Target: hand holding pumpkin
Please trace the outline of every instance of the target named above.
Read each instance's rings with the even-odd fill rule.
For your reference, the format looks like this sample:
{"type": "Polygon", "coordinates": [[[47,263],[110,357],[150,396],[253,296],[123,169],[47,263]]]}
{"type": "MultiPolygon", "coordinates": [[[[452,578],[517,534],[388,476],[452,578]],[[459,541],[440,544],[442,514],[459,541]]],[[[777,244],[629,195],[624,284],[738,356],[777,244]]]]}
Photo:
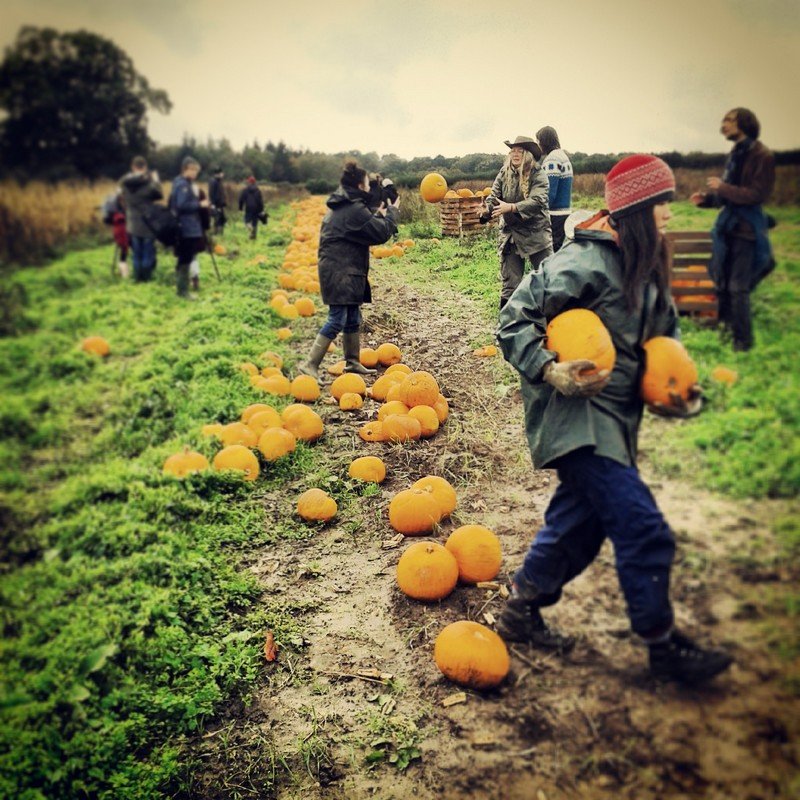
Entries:
{"type": "Polygon", "coordinates": [[[689,390],[686,400],[678,393],[670,393],[670,404],[656,402],[648,406],[651,411],[661,416],[669,417],[686,418],[698,415],[702,409],[703,401],[702,387],[698,384],[694,384],[689,390]]]}
{"type": "Polygon", "coordinates": [[[610,381],[611,370],[603,370],[592,372],[597,369],[595,362],[583,359],[560,362],[549,362],[545,366],[543,372],[543,380],[566,397],[581,397],[586,398],[594,396],[603,391],[610,381]]]}

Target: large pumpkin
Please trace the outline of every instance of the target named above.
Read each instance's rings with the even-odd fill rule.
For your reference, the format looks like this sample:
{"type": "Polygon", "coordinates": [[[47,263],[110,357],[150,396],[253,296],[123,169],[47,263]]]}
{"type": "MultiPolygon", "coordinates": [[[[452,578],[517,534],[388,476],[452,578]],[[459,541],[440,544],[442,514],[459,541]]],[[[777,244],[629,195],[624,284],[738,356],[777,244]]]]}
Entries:
{"type": "Polygon", "coordinates": [[[418,371],[407,375],[400,385],[400,400],[410,408],[421,405],[433,406],[440,394],[440,390],[437,382],[433,375],[425,371],[418,371]]]}
{"type": "Polygon", "coordinates": [[[615,362],[616,352],[609,332],[597,314],[587,309],[572,309],[554,317],[547,326],[546,348],[557,354],[559,362],[582,360],[592,361],[596,365],[596,370],[588,370],[585,374],[591,374],[603,370],[612,370],[615,362]]]}
{"type": "Polygon", "coordinates": [[[366,392],[366,385],[363,379],[360,375],[353,373],[344,373],[334,380],[330,388],[331,394],[336,400],[340,400],[343,394],[352,392],[363,396],[366,392]]]}
{"type": "Polygon", "coordinates": [[[367,482],[381,483],[386,478],[386,467],[384,463],[380,458],[373,456],[365,456],[354,459],[351,463],[348,470],[348,474],[351,478],[367,482]]]}
{"type": "Polygon", "coordinates": [[[338,508],[335,500],[322,490],[317,488],[313,488],[306,491],[298,498],[297,509],[298,514],[304,519],[308,521],[326,521],[332,518],[337,512],[338,508]]]}
{"type": "Polygon", "coordinates": [[[455,491],[451,484],[445,479],[439,476],[428,475],[420,479],[413,484],[411,488],[425,491],[431,494],[440,506],[443,518],[448,517],[455,509],[457,505],[457,496],[455,491]]]}
{"type": "Polygon", "coordinates": [[[241,445],[231,445],[219,451],[215,456],[212,463],[215,469],[220,471],[225,470],[231,470],[244,473],[244,480],[255,481],[259,474],[259,466],[257,458],[248,448],[241,445]]]}
{"type": "Polygon", "coordinates": [[[417,600],[430,601],[443,599],[449,595],[455,587],[458,580],[458,566],[452,554],[440,544],[430,541],[421,541],[410,545],[401,556],[397,568],[397,581],[400,589],[408,596],[417,600]]]}
{"type": "Polygon", "coordinates": [[[274,461],[294,451],[296,447],[296,437],[289,431],[283,428],[268,428],[261,435],[258,442],[258,448],[266,460],[270,461],[274,461]]]}
{"type": "Polygon", "coordinates": [[[435,409],[426,405],[419,405],[409,410],[408,415],[418,421],[421,427],[421,438],[427,438],[434,436],[439,429],[440,425],[437,413],[435,409]]]}
{"type": "Polygon", "coordinates": [[[376,349],[378,360],[382,366],[391,366],[398,363],[402,360],[402,353],[397,345],[393,343],[383,343],[376,349]]]}
{"type": "Polygon", "coordinates": [[[391,414],[383,419],[381,423],[383,426],[383,433],[388,441],[403,442],[420,439],[422,430],[420,422],[416,419],[407,415],[391,414]]]}
{"type": "Polygon", "coordinates": [[[418,535],[430,532],[441,519],[442,513],[440,505],[430,492],[412,488],[397,493],[390,503],[389,510],[389,520],[392,527],[399,532],[405,535],[418,535]]]}
{"type": "Polygon", "coordinates": [[[643,345],[646,355],[645,370],[641,383],[641,395],[647,404],[661,403],[667,405],[671,403],[671,394],[677,394],[687,401],[689,397],[690,389],[698,382],[698,372],[696,366],[681,342],[670,337],[661,336],[650,339],[643,345]]]}
{"type": "Polygon", "coordinates": [[[425,202],[438,203],[444,198],[448,191],[447,183],[444,177],[437,173],[428,173],[422,180],[420,184],[420,193],[425,202]]]}
{"type": "Polygon", "coordinates": [[[481,581],[491,581],[496,577],[500,569],[502,556],[499,539],[491,530],[480,525],[464,525],[453,531],[448,538],[445,546],[454,556],[458,564],[460,579],[466,583],[477,583],[481,581]]]}
{"type": "Polygon", "coordinates": [[[320,395],[320,389],[318,383],[313,377],[306,375],[298,375],[291,383],[290,387],[292,395],[294,399],[302,402],[312,402],[318,399],[320,395]]]}
{"type": "Polygon", "coordinates": [[[170,456],[165,461],[163,467],[163,473],[167,474],[171,474],[179,478],[182,478],[191,473],[205,470],[209,468],[209,463],[205,456],[198,452],[185,448],[183,451],[170,456]]]}
{"type": "Polygon", "coordinates": [[[498,686],[506,677],[509,670],[510,662],[506,645],[497,633],[478,623],[466,620],[462,620],[451,624],[444,628],[437,637],[434,649],[434,659],[438,667],[446,677],[460,685],[475,689],[488,689],[498,686]]]}
{"type": "Polygon", "coordinates": [[[224,426],[218,437],[225,446],[234,445],[242,445],[246,447],[254,447],[257,442],[257,436],[249,426],[241,422],[233,422],[224,426]]]}

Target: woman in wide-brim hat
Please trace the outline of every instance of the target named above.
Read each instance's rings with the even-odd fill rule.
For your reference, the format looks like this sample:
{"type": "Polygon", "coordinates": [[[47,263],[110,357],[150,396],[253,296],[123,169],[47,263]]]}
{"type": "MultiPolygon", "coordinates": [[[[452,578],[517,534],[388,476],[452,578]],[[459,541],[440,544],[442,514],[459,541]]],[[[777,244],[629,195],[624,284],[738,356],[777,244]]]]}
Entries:
{"type": "Polygon", "coordinates": [[[490,218],[499,220],[498,246],[501,280],[500,309],[507,303],[525,273],[527,260],[533,269],[538,269],[544,259],[553,253],[551,227],[548,212],[548,180],[538,163],[542,150],[533,138],[518,135],[513,142],[506,140],[505,144],[509,147],[509,153],[493,184],[491,195],[481,217],[485,222],[490,218]]]}

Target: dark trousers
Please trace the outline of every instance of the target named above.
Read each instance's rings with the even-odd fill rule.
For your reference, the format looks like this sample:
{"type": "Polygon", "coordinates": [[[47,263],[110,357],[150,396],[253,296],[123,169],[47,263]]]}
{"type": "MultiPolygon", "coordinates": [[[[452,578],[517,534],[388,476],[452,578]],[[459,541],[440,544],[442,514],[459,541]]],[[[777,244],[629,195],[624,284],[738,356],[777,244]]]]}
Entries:
{"type": "Polygon", "coordinates": [[[151,280],[156,266],[156,255],[155,240],[151,238],[136,236],[131,236],[131,246],[133,257],[133,276],[135,281],[142,282],[151,280]]]}
{"type": "Polygon", "coordinates": [[[189,293],[189,275],[191,262],[198,253],[202,252],[205,248],[205,240],[201,237],[194,238],[180,238],[175,247],[175,253],[177,258],[176,269],[176,276],[177,294],[182,297],[188,297],[189,293]]]}
{"type": "Polygon", "coordinates": [[[564,242],[565,236],[565,224],[566,220],[569,215],[565,214],[553,214],[550,216],[553,242],[553,251],[556,252],[560,249],[564,242]]]}
{"type": "Polygon", "coordinates": [[[258,216],[255,215],[251,216],[245,213],[245,224],[249,232],[249,239],[256,239],[257,233],[257,229],[259,221],[258,216]]]}
{"type": "Polygon", "coordinates": [[[360,305],[330,305],[326,322],[320,330],[320,334],[330,339],[335,339],[339,332],[350,333],[358,332],[361,324],[360,305]]]}
{"type": "Polygon", "coordinates": [[[727,239],[727,256],[723,264],[717,288],[719,308],[719,321],[730,329],[735,350],[749,350],[753,344],[752,324],[750,302],[751,280],[755,241],[729,235],[727,239]]]}
{"type": "Polygon", "coordinates": [[[669,595],[669,582],[675,547],[674,536],[637,469],[594,454],[591,448],[582,448],[563,457],[556,463],[560,483],[545,514],[545,525],[540,529],[525,558],[521,571],[526,580],[542,592],[535,604],[541,608],[559,601],[563,586],[583,572],[596,557],[606,537],[610,538],[614,547],[618,578],[625,598],[633,630],[642,636],[671,627],[673,616],[669,595]]]}
{"type": "MultiPolygon", "coordinates": [[[[509,241],[502,252],[501,259],[501,282],[500,309],[504,307],[521,281],[525,273],[525,265],[526,259],[518,253],[513,241],[509,241]]],[[[532,269],[537,270],[544,259],[553,254],[553,247],[548,247],[527,257],[532,269]]]]}

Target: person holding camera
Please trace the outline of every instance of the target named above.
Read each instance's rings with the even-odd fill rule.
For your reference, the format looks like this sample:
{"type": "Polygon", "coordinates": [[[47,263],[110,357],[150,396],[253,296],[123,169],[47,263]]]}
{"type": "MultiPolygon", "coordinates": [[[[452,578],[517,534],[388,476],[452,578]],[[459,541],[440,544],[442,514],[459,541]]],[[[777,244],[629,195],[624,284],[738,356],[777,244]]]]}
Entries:
{"type": "Polygon", "coordinates": [[[191,265],[196,255],[206,249],[206,244],[201,213],[209,208],[209,201],[201,196],[196,180],[201,168],[199,162],[191,156],[186,156],[181,163],[181,174],[174,180],[168,206],[178,219],[179,230],[175,250],[176,258],[177,292],[179,297],[189,298],[189,286],[191,265]]]}
{"type": "Polygon", "coordinates": [[[360,362],[360,348],[361,304],[371,302],[371,289],[368,278],[370,259],[369,246],[386,242],[396,233],[399,213],[399,198],[383,204],[374,212],[368,207],[371,200],[369,174],[354,161],[347,161],[338,188],[327,200],[328,211],[321,224],[318,258],[318,271],[323,302],[329,306],[328,319],[315,339],[307,360],[297,368],[299,372],[317,378],[319,367],[329,346],[339,333],[343,331],[343,347],[346,364],[345,371],[371,375],[375,370],[363,367],[360,362]]]}
{"type": "Polygon", "coordinates": [[[368,208],[374,212],[384,204],[388,205],[395,202],[398,197],[398,193],[393,181],[389,178],[385,178],[379,173],[371,173],[369,176],[369,193],[370,197],[367,203],[368,208]]]}
{"type": "Polygon", "coordinates": [[[126,228],[133,256],[133,277],[136,282],[145,282],[152,279],[156,264],[155,235],[143,216],[146,211],[154,202],[164,198],[157,171],[150,172],[145,157],[137,156],[131,161],[131,171],[120,180],[120,184],[123,202],[126,210],[126,228]]]}
{"type": "Polygon", "coordinates": [[[486,207],[480,216],[481,222],[488,222],[490,218],[499,220],[498,247],[502,285],[500,299],[500,310],[504,307],[525,274],[526,258],[534,270],[538,269],[544,259],[553,254],[551,226],[548,210],[549,181],[537,161],[543,153],[537,142],[529,137],[517,136],[514,142],[504,141],[510,150],[503,166],[495,179],[490,196],[485,199],[486,207]]]}
{"type": "Polygon", "coordinates": [[[257,228],[259,221],[266,223],[267,219],[267,215],[264,211],[264,204],[263,197],[254,177],[250,176],[247,180],[247,184],[240,194],[238,202],[239,211],[244,211],[244,221],[249,233],[249,238],[255,241],[257,233],[257,228]]]}

